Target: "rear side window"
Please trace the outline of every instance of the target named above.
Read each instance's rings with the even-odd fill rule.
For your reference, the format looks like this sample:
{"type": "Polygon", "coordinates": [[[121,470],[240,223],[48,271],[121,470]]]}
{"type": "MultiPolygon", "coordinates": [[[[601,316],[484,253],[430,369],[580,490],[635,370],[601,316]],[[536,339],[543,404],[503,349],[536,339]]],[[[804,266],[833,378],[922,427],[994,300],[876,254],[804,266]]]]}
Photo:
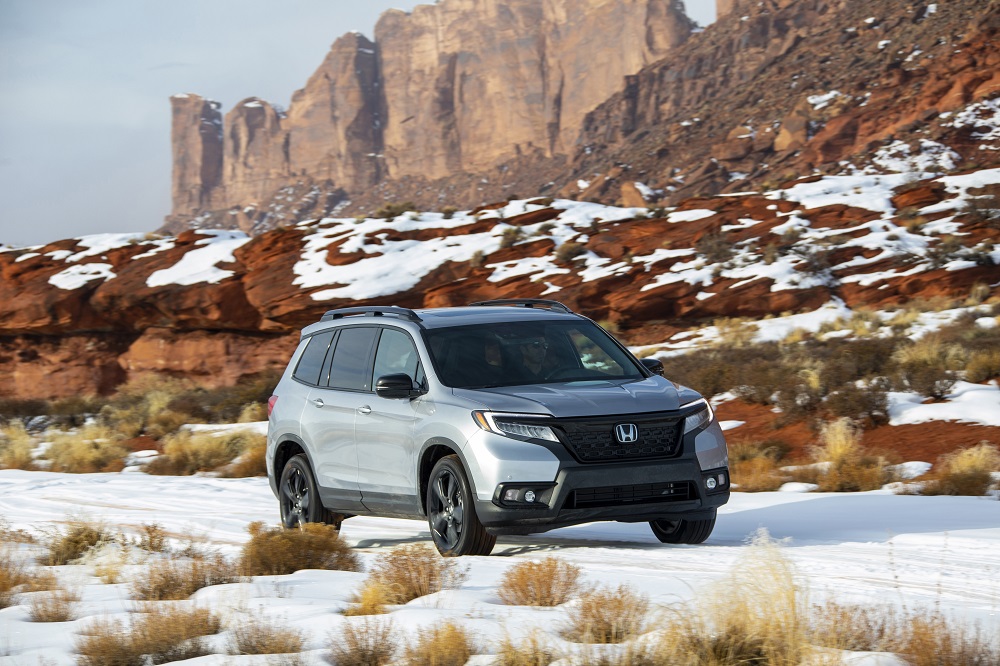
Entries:
{"type": "Polygon", "coordinates": [[[315,335],[310,338],[306,348],[301,357],[293,375],[295,379],[314,386],[318,384],[319,376],[329,347],[334,335],[333,330],[315,335]]]}
{"type": "Polygon", "coordinates": [[[342,329],[336,345],[330,370],[329,387],[334,388],[357,390],[371,390],[371,377],[370,354],[378,328],[369,327],[353,327],[342,329]]]}
{"type": "Polygon", "coordinates": [[[410,337],[404,332],[393,329],[384,329],[380,338],[378,349],[375,359],[374,374],[375,379],[385,375],[403,373],[407,374],[411,379],[416,379],[417,368],[419,361],[416,349],[410,337]]]}

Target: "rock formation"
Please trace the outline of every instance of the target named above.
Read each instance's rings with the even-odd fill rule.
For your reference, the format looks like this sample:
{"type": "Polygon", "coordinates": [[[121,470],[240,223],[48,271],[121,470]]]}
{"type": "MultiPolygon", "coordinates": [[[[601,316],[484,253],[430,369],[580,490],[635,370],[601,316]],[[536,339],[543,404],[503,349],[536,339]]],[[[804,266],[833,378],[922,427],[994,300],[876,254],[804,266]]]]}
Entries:
{"type": "Polygon", "coordinates": [[[174,98],[174,205],[167,227],[178,231],[195,218],[215,215],[214,224],[227,223],[227,211],[256,211],[235,221],[246,230],[275,225],[280,215],[260,225],[276,192],[306,183],[321,195],[336,191],[363,192],[381,180],[444,178],[459,173],[483,173],[521,155],[548,157],[571,154],[585,114],[620,88],[624,76],[637,72],[687,40],[693,27],[677,0],[446,0],[434,5],[420,5],[410,14],[392,9],[377,23],[374,43],[355,33],[337,39],[325,61],[293,99],[286,116],[256,97],[239,103],[226,116],[221,134],[223,159],[219,177],[215,142],[210,153],[197,143],[202,120],[195,107],[217,107],[197,97],[174,98]]]}

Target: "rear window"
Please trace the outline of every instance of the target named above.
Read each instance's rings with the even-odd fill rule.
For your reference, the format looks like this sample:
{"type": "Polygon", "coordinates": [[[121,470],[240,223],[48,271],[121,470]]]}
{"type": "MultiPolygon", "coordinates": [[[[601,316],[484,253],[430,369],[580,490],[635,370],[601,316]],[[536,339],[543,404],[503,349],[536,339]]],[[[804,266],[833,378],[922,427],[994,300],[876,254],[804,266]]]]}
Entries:
{"type": "Polygon", "coordinates": [[[320,373],[331,341],[334,335],[334,331],[328,331],[311,336],[294,372],[293,377],[298,380],[313,386],[317,385],[320,373]]]}
{"type": "Polygon", "coordinates": [[[600,328],[588,321],[529,321],[435,329],[427,332],[428,346],[441,380],[445,385],[458,388],[477,388],[600,380],[641,380],[646,376],[628,354],[600,328]]]}

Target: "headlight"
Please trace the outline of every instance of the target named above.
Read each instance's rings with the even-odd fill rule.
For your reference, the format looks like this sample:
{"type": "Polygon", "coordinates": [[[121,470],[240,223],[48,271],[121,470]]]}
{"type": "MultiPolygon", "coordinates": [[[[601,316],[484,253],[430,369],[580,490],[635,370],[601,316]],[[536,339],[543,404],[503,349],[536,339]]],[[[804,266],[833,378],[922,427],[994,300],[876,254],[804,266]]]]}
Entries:
{"type": "Polygon", "coordinates": [[[686,434],[711,422],[714,417],[714,413],[708,401],[703,398],[694,402],[682,406],[682,409],[696,407],[699,409],[685,418],[684,434],[686,434]]]}
{"type": "Polygon", "coordinates": [[[478,426],[487,431],[517,439],[539,439],[558,442],[558,438],[550,427],[533,422],[540,415],[505,413],[497,413],[486,411],[475,411],[471,413],[478,426]]]}

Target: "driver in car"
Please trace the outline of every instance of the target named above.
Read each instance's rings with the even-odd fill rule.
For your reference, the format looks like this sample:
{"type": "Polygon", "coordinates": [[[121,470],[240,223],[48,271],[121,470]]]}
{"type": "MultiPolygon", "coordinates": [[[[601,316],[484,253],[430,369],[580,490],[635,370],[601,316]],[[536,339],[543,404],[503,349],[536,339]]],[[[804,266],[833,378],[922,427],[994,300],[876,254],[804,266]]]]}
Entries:
{"type": "Polygon", "coordinates": [[[533,380],[543,379],[548,369],[545,365],[546,356],[549,344],[544,337],[538,336],[525,341],[520,345],[522,357],[522,361],[523,373],[526,379],[533,380]]]}

